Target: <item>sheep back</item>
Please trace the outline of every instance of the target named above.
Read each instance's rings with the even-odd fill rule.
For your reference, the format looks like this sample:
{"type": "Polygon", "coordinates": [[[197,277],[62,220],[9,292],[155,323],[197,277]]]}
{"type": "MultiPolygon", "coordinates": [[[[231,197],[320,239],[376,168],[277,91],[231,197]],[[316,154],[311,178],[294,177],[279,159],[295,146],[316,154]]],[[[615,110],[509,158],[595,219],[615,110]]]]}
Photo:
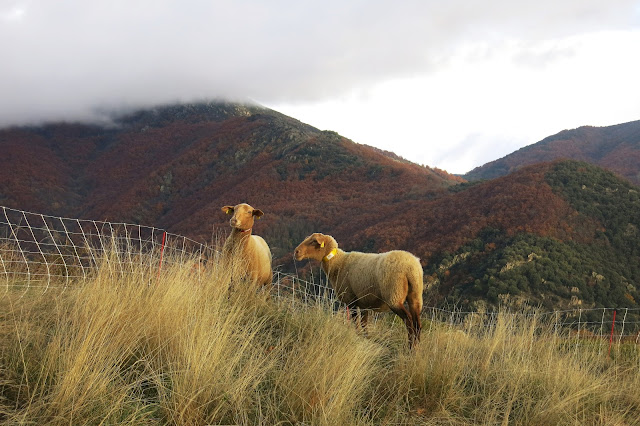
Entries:
{"type": "Polygon", "coordinates": [[[247,256],[250,267],[251,274],[253,279],[262,284],[270,284],[272,281],[272,270],[271,265],[272,259],[272,255],[268,245],[264,239],[257,235],[251,235],[249,243],[247,256]]]}
{"type": "Polygon", "coordinates": [[[389,305],[401,305],[409,297],[422,299],[423,283],[423,272],[418,258],[406,251],[395,250],[379,254],[355,252],[345,252],[341,264],[336,266],[334,273],[329,274],[339,298],[346,303],[353,303],[362,308],[383,311],[389,310],[389,305]]]}

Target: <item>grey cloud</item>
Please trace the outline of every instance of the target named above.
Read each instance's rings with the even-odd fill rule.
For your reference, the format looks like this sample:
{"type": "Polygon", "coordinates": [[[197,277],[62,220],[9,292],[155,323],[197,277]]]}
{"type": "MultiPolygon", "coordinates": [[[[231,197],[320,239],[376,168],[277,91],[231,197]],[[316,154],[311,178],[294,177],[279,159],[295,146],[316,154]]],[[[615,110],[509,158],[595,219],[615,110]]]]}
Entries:
{"type": "Polygon", "coordinates": [[[549,0],[530,2],[508,0],[472,1],[348,1],[329,0],[322,2],[288,1],[100,1],[0,1],[0,55],[3,64],[0,68],[0,125],[26,122],[30,120],[89,118],[96,107],[132,106],[218,97],[252,98],[272,102],[302,102],[324,99],[389,78],[428,72],[438,66],[457,45],[470,41],[500,42],[508,38],[532,41],[589,31],[631,27],[638,24],[637,1],[570,0],[560,2],[549,0]]]}

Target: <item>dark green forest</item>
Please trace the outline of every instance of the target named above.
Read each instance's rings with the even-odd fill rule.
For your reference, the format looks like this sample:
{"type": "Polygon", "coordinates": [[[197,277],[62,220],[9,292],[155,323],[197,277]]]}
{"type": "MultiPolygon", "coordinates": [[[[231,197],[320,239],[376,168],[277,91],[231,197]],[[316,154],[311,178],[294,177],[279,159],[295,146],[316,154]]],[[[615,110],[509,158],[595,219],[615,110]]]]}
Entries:
{"type": "Polygon", "coordinates": [[[637,307],[640,296],[637,285],[640,280],[640,242],[638,238],[640,223],[640,189],[608,171],[586,163],[567,161],[557,163],[546,173],[545,179],[556,193],[565,198],[577,212],[579,221],[599,223],[595,233],[580,241],[565,240],[528,233],[509,235],[502,230],[488,227],[482,230],[476,238],[453,253],[437,253],[425,271],[437,289],[438,304],[453,305],[469,309],[485,309],[505,305],[514,306],[525,305],[541,307],[547,310],[566,308],[637,307]]]}

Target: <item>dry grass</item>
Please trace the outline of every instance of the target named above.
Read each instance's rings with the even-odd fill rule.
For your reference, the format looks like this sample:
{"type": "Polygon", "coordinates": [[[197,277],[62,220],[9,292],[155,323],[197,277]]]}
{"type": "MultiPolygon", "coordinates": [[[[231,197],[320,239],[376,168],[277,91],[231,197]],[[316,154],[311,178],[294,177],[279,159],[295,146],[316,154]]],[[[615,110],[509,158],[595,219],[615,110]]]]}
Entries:
{"type": "Polygon", "coordinates": [[[535,318],[500,314],[497,326],[489,330],[475,323],[459,329],[440,324],[427,324],[419,347],[409,352],[403,325],[389,317],[376,323],[364,335],[325,302],[310,306],[291,299],[277,300],[246,282],[233,282],[234,270],[214,266],[198,274],[187,264],[163,270],[159,280],[151,285],[138,274],[112,277],[104,267],[96,276],[75,284],[72,289],[42,292],[9,292],[0,299],[0,421],[9,424],[296,424],[553,424],[637,424],[640,418],[640,358],[636,346],[615,349],[611,360],[594,346],[570,344],[552,333],[535,318]]]}

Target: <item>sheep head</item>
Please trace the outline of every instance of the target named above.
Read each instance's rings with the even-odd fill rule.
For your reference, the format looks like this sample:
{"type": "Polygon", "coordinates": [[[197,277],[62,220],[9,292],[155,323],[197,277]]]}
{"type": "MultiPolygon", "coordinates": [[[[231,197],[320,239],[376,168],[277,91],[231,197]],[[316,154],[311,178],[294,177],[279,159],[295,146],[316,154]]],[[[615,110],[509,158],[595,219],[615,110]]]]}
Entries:
{"type": "Polygon", "coordinates": [[[226,206],[222,207],[222,211],[232,216],[229,222],[231,227],[239,230],[240,231],[245,231],[251,229],[253,226],[255,218],[260,218],[264,213],[260,210],[254,208],[248,204],[242,203],[235,206],[226,206]]]}
{"type": "Polygon", "coordinates": [[[322,261],[324,257],[328,255],[333,249],[337,249],[338,245],[334,238],[332,236],[319,233],[314,233],[308,237],[295,249],[294,254],[296,260],[311,259],[322,261]]]}

